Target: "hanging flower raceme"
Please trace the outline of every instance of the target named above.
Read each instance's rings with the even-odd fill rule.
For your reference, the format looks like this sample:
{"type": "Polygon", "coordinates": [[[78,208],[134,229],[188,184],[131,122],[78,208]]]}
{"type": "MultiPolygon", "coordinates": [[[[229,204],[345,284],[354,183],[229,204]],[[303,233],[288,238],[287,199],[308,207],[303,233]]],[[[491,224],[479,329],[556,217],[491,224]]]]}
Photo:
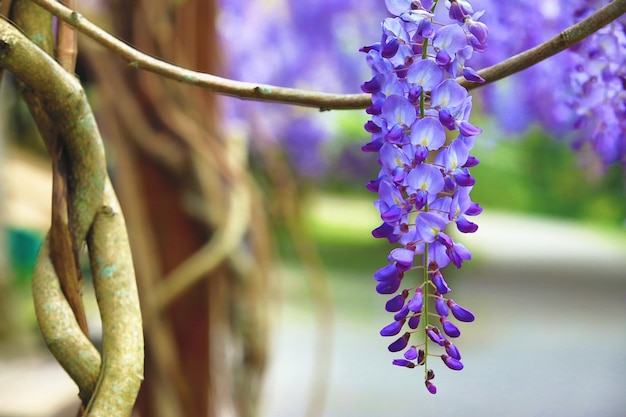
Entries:
{"type": "Polygon", "coordinates": [[[460,336],[460,331],[454,321],[469,322],[474,321],[474,315],[449,297],[450,290],[441,270],[452,262],[459,269],[463,262],[471,258],[470,251],[447,234],[447,227],[453,222],[461,233],[475,232],[478,226],[467,218],[482,212],[481,207],[470,200],[470,193],[475,181],[468,170],[479,162],[469,153],[481,129],[471,124],[469,118],[473,101],[466,90],[454,80],[460,75],[471,81],[483,81],[473,69],[464,65],[474,51],[482,51],[486,48],[487,27],[479,21],[482,12],[474,13],[468,0],[446,1],[450,22],[435,21],[436,0],[425,7],[424,2],[405,0],[386,0],[387,9],[396,17],[383,20],[381,42],[362,48],[374,76],[361,87],[366,92],[372,94],[372,104],[366,111],[372,116],[364,128],[372,134],[372,141],[362,147],[365,152],[377,152],[380,173],[377,179],[368,183],[367,188],[378,195],[375,205],[379,211],[383,223],[371,233],[377,238],[385,238],[396,247],[389,253],[389,263],[374,274],[377,293],[392,296],[386,303],[386,310],[394,314],[392,322],[380,331],[381,336],[395,337],[388,348],[391,352],[403,352],[403,356],[393,361],[394,365],[410,368],[424,366],[426,387],[430,393],[437,393],[433,380],[435,375],[428,362],[431,357],[439,357],[448,368],[460,371],[463,367],[459,351],[451,340],[460,336]],[[410,276],[421,277],[417,283],[403,281],[410,276]],[[446,132],[453,132],[456,137],[448,142],[446,132]]]}

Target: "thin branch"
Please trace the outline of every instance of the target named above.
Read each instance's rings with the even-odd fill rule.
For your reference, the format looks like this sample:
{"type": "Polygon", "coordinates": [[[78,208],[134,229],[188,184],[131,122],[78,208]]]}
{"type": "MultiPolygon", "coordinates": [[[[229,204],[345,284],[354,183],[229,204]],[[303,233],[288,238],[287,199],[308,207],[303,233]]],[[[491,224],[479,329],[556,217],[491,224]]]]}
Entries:
{"type": "MultiPolygon", "coordinates": [[[[270,85],[236,81],[179,67],[140,52],[93,24],[76,12],[53,0],[31,0],[106,48],[129,62],[131,66],[147,70],[171,79],[185,83],[200,86],[216,93],[252,100],[274,102],[320,108],[320,110],[343,109],[362,109],[371,105],[371,97],[367,94],[335,94],[274,86],[270,85]]],[[[529,67],[568,48],[626,13],[626,0],[614,0],[582,21],[566,29],[555,37],[540,45],[478,72],[485,82],[481,84],[469,82],[463,79],[457,81],[468,89],[473,89],[504,78],[529,67]]]]}

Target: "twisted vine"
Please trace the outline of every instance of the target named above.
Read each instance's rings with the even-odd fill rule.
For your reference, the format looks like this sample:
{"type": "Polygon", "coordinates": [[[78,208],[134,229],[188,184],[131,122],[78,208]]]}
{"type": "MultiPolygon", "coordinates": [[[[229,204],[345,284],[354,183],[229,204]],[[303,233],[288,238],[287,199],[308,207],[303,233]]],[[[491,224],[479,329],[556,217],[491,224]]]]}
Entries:
{"type": "Polygon", "coordinates": [[[51,352],[79,387],[80,396],[86,407],[85,416],[130,416],[143,374],[143,338],[140,310],[130,251],[122,214],[107,176],[102,142],[95,120],[80,83],[60,66],[52,58],[6,20],[0,18],[0,66],[14,74],[21,84],[24,97],[46,142],[54,138],[61,142],[68,161],[68,225],[71,236],[78,245],[87,240],[96,295],[103,326],[103,359],[79,327],[71,306],[61,288],[59,276],[50,256],[50,242],[48,237],[39,254],[33,277],[33,295],[37,317],[42,335],[51,352]]]}

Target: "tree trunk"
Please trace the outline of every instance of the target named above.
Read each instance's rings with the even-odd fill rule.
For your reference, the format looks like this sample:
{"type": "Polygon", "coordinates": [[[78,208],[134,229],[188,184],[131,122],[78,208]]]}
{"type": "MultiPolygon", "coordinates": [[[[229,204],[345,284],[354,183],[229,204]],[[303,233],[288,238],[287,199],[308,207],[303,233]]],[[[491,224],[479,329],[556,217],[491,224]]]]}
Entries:
{"type": "MultiPolygon", "coordinates": [[[[87,42],[78,48],[98,89],[101,105],[97,109],[103,131],[112,145],[112,174],[126,216],[139,283],[146,339],[146,371],[136,410],[143,417],[176,416],[201,417],[222,415],[226,409],[241,417],[255,415],[265,357],[266,326],[262,303],[266,287],[268,247],[263,214],[258,211],[261,204],[254,202],[255,188],[246,171],[246,148],[226,139],[221,127],[216,97],[206,91],[164,80],[155,75],[132,68],[87,42]]],[[[215,7],[214,1],[192,0],[184,2],[133,0],[112,2],[111,13],[106,19],[114,24],[113,33],[143,51],[178,65],[210,73],[218,72],[219,57],[214,23],[215,7]]]]}

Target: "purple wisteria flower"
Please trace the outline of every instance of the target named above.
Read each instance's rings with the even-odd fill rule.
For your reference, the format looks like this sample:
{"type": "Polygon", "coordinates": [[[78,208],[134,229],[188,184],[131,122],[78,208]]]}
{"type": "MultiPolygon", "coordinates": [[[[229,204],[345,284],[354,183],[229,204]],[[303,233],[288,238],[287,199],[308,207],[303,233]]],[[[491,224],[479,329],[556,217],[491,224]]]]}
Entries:
{"type": "Polygon", "coordinates": [[[437,390],[433,382],[435,375],[428,363],[429,357],[438,356],[449,369],[463,370],[459,349],[449,340],[460,336],[460,330],[452,320],[472,322],[474,315],[447,296],[451,291],[442,274],[442,269],[451,263],[460,268],[463,262],[471,258],[470,252],[448,234],[447,229],[452,222],[462,233],[472,233],[479,227],[467,219],[483,211],[469,196],[475,181],[468,170],[479,162],[469,153],[481,129],[469,123],[472,101],[466,90],[455,82],[455,78],[461,75],[472,81],[481,81],[476,72],[464,64],[474,51],[482,51],[486,48],[487,26],[479,21],[482,12],[475,13],[467,0],[447,1],[449,21],[435,21],[436,0],[424,7],[425,2],[405,0],[386,0],[388,11],[396,17],[383,20],[381,41],[363,48],[373,76],[361,88],[372,95],[372,105],[366,110],[372,117],[364,127],[372,136],[372,141],[362,147],[365,152],[378,152],[379,176],[366,187],[379,195],[375,204],[383,223],[371,233],[377,238],[385,238],[396,247],[389,252],[388,263],[374,274],[377,293],[391,295],[385,306],[386,311],[394,314],[393,320],[380,331],[381,336],[394,337],[388,348],[392,352],[404,352],[403,357],[392,360],[394,365],[410,368],[424,366],[426,389],[434,394],[437,390]],[[407,282],[415,276],[419,277],[419,283],[407,282]]]}

